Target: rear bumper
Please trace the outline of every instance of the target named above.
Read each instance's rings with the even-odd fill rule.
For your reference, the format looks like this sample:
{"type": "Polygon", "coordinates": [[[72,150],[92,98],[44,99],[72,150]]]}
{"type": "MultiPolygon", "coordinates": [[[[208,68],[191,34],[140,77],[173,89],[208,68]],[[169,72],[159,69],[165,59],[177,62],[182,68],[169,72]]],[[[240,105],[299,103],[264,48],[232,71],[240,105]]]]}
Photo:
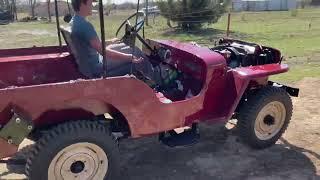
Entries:
{"type": "Polygon", "coordinates": [[[13,144],[9,144],[8,141],[1,138],[0,139],[0,148],[1,146],[0,153],[0,159],[14,155],[18,150],[18,146],[17,146],[13,144]]]}

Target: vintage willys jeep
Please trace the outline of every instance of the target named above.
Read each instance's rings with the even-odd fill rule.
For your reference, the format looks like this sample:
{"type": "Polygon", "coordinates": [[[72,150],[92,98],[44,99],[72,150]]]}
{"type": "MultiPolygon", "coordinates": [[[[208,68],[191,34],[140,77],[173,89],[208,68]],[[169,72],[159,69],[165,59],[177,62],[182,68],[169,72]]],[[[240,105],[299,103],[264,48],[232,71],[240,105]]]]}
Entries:
{"type": "MultiPolygon", "coordinates": [[[[123,138],[138,138],[159,133],[159,140],[165,144],[172,147],[194,143],[199,137],[196,124],[203,122],[226,122],[232,118],[237,119],[237,125],[243,142],[254,148],[265,148],[274,144],[287,128],[292,114],[292,103],[289,95],[297,97],[300,90],[269,81],[269,76],[289,71],[288,66],[281,62],[282,58],[280,52],[275,49],[237,40],[227,39],[220,40],[218,45],[212,48],[200,47],[194,44],[165,40],[146,40],[137,33],[143,27],[144,21],[140,20],[133,26],[125,20],[125,34],[123,41],[131,47],[137,37],[143,44],[143,49],[162,79],[160,84],[150,84],[148,78],[141,73],[117,77],[104,77],[96,79],[88,79],[78,71],[76,62],[77,54],[69,31],[58,26],[66,41],[67,46],[40,47],[0,50],[0,159],[14,155],[23,139],[30,138],[36,142],[29,155],[26,166],[26,174],[31,179],[117,179],[119,165],[117,141],[123,138]],[[177,127],[184,129],[177,132],[177,127]],[[110,117],[104,115],[109,113],[110,117]]],[[[100,11],[102,28],[103,30],[103,12],[100,11]]],[[[133,17],[141,17],[141,13],[137,12],[133,17]]],[[[104,40],[104,30],[101,36],[104,40]]]]}

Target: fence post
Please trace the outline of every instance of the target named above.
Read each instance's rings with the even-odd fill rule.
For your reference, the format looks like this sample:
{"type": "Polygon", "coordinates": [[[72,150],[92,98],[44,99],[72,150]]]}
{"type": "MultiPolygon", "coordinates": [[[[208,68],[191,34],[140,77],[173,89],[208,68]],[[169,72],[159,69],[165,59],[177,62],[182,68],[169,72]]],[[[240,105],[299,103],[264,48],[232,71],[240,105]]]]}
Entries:
{"type": "Polygon", "coordinates": [[[149,26],[148,19],[149,13],[148,10],[149,12],[148,8],[149,4],[148,5],[148,0],[145,0],[146,8],[146,25],[149,26]]]}
{"type": "Polygon", "coordinates": [[[231,11],[230,9],[228,13],[228,17],[227,30],[227,37],[229,37],[230,33],[231,17],[231,11]]]}

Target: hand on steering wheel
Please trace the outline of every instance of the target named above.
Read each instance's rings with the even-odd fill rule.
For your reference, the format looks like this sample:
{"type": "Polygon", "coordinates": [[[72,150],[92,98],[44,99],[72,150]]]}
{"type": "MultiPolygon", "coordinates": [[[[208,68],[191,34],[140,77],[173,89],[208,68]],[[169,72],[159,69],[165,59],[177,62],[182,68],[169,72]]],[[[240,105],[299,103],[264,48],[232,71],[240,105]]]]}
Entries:
{"type": "Polygon", "coordinates": [[[136,64],[137,64],[141,63],[144,59],[141,57],[139,57],[133,56],[133,58],[132,62],[136,64]]]}

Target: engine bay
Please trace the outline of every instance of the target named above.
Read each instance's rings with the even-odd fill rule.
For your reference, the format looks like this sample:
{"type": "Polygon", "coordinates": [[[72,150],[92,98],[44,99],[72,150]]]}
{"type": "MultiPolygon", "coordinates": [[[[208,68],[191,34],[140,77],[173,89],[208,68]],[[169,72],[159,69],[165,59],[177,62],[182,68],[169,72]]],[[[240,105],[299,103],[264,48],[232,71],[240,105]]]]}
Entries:
{"type": "MultiPolygon", "coordinates": [[[[178,101],[187,99],[192,97],[200,93],[202,86],[202,78],[198,77],[197,79],[197,72],[201,73],[201,68],[196,66],[194,62],[188,60],[188,59],[182,62],[175,57],[173,52],[167,48],[161,47],[157,49],[156,53],[148,57],[152,60],[151,62],[153,66],[154,73],[153,78],[154,82],[148,83],[155,91],[162,93],[166,97],[173,101],[178,101]],[[190,67],[190,69],[187,68],[190,67]]],[[[148,80],[144,81],[148,82],[148,80]]]]}
{"type": "MultiPolygon", "coordinates": [[[[184,52],[180,52],[180,50],[176,48],[168,46],[163,46],[157,43],[152,46],[155,50],[147,55],[154,68],[154,74],[153,78],[155,81],[150,83],[147,79],[143,80],[146,82],[157,92],[161,92],[166,97],[173,101],[178,101],[187,99],[195,96],[200,93],[206,78],[206,66],[203,60],[195,58],[192,53],[184,52]]],[[[234,68],[260,65],[277,63],[281,62],[280,52],[278,50],[253,43],[230,39],[220,39],[217,45],[209,49],[214,52],[218,53],[224,57],[229,68],[234,68]]],[[[142,74],[139,79],[144,78],[142,74]]],[[[200,46],[195,43],[195,46],[200,46]]]]}
{"type": "Polygon", "coordinates": [[[280,53],[278,50],[271,48],[262,46],[258,44],[241,41],[237,40],[229,39],[220,39],[218,43],[215,47],[209,49],[220,54],[225,58],[229,67],[232,68],[252,66],[262,65],[267,64],[278,63],[281,61],[280,57],[280,53]]]}

